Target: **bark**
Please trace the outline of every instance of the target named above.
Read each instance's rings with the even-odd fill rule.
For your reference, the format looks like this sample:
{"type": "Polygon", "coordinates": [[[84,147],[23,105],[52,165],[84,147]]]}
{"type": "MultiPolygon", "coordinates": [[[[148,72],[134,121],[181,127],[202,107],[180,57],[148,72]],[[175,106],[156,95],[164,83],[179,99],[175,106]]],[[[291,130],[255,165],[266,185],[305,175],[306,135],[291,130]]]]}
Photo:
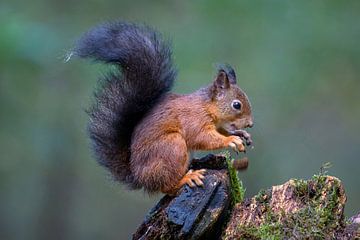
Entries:
{"type": "Polygon", "coordinates": [[[164,196],[159,202],[150,212],[133,236],[133,239],[210,239],[214,237],[220,237],[222,227],[226,222],[224,218],[230,205],[229,186],[228,176],[225,158],[221,156],[208,155],[207,157],[200,159],[194,159],[190,167],[192,169],[200,169],[204,168],[208,169],[204,183],[204,187],[198,187],[192,188],[185,186],[181,191],[177,197],[164,196]]]}
{"type": "Polygon", "coordinates": [[[346,199],[344,188],[340,180],[335,177],[319,174],[308,180],[300,180],[292,179],[282,185],[274,186],[270,189],[260,191],[256,196],[244,200],[238,196],[241,191],[233,178],[232,171],[224,156],[209,155],[201,159],[194,159],[190,168],[195,169],[208,168],[204,188],[198,187],[192,188],[185,186],[176,197],[164,196],[150,212],[133,236],[133,239],[360,239],[360,213],[346,221],[344,215],[344,210],[346,199]],[[241,199],[240,203],[234,204],[241,199]]]}

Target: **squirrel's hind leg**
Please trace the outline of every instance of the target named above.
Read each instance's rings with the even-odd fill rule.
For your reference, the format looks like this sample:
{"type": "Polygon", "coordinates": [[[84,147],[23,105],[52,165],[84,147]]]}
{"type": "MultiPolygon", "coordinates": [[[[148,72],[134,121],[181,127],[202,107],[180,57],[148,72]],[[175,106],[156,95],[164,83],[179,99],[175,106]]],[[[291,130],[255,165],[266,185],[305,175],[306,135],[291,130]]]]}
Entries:
{"type": "Polygon", "coordinates": [[[171,134],[167,134],[158,139],[155,143],[148,147],[139,147],[135,149],[132,149],[131,164],[131,169],[135,180],[139,185],[143,186],[145,191],[151,193],[160,191],[164,193],[176,193],[179,187],[179,182],[182,180],[188,169],[189,164],[187,144],[181,135],[177,133],[173,133],[171,134]]]}

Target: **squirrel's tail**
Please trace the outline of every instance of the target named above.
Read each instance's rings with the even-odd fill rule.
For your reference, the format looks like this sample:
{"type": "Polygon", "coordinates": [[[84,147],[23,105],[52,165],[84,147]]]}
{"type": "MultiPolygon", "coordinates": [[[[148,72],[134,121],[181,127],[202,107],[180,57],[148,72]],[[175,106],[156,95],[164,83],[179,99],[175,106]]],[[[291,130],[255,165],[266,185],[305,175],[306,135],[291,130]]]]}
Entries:
{"type": "Polygon", "coordinates": [[[135,127],[148,111],[171,89],[176,75],[176,71],[172,63],[171,49],[168,42],[163,39],[161,35],[150,27],[123,22],[115,22],[101,25],[90,30],[78,41],[73,53],[77,56],[84,58],[88,58],[116,65],[116,69],[101,79],[100,89],[95,93],[95,102],[89,111],[90,119],[88,128],[95,154],[100,164],[109,169],[116,179],[128,184],[133,188],[141,187],[134,185],[129,163],[131,136],[135,127]]]}

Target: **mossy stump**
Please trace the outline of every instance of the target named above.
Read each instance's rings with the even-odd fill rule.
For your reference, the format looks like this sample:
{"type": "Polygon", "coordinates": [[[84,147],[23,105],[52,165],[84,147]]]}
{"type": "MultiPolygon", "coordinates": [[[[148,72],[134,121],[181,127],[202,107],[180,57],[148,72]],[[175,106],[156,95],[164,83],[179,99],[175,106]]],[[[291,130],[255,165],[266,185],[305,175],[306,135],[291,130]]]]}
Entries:
{"type": "Polygon", "coordinates": [[[344,188],[339,179],[331,176],[320,175],[316,175],[308,181],[292,179],[281,185],[272,187],[271,189],[260,191],[257,195],[238,204],[233,209],[231,218],[223,235],[223,239],[229,240],[234,239],[357,239],[359,236],[359,225],[353,226],[345,221],[343,212],[346,200],[344,188]]]}
{"type": "Polygon", "coordinates": [[[164,196],[150,212],[134,234],[133,239],[269,239],[360,239],[360,214],[346,220],[343,213],[346,200],[344,188],[340,180],[335,177],[325,175],[321,173],[308,180],[300,180],[292,179],[282,185],[274,186],[270,189],[260,191],[256,196],[244,200],[244,190],[231,163],[229,154],[216,156],[210,155],[200,159],[193,159],[190,169],[208,169],[205,178],[205,187],[198,187],[192,188],[185,186],[176,197],[164,196]]]}

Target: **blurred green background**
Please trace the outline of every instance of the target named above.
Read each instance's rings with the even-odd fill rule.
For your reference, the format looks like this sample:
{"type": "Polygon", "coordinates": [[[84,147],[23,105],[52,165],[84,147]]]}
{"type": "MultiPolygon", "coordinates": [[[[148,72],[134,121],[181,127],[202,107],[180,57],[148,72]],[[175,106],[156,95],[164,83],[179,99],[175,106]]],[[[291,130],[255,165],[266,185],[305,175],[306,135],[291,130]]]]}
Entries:
{"type": "Polygon", "coordinates": [[[250,168],[240,174],[250,196],[260,189],[283,183],[290,178],[310,178],[326,162],[333,162],[329,173],[343,180],[348,198],[345,215],[350,216],[360,210],[359,161],[360,149],[360,1],[165,1],[76,1],[34,0],[30,1],[6,0],[0,3],[0,159],[0,239],[128,239],[139,224],[148,210],[162,195],[150,197],[141,192],[130,192],[112,181],[104,169],[98,166],[91,154],[86,131],[87,117],[84,111],[89,105],[97,77],[106,69],[102,66],[75,59],[65,63],[64,56],[81,33],[100,22],[119,18],[153,25],[173,39],[175,61],[179,69],[178,80],[174,91],[187,94],[212,81],[215,73],[214,63],[229,62],[236,68],[239,84],[248,94],[253,106],[255,126],[251,131],[256,149],[249,151],[250,168]]]}

